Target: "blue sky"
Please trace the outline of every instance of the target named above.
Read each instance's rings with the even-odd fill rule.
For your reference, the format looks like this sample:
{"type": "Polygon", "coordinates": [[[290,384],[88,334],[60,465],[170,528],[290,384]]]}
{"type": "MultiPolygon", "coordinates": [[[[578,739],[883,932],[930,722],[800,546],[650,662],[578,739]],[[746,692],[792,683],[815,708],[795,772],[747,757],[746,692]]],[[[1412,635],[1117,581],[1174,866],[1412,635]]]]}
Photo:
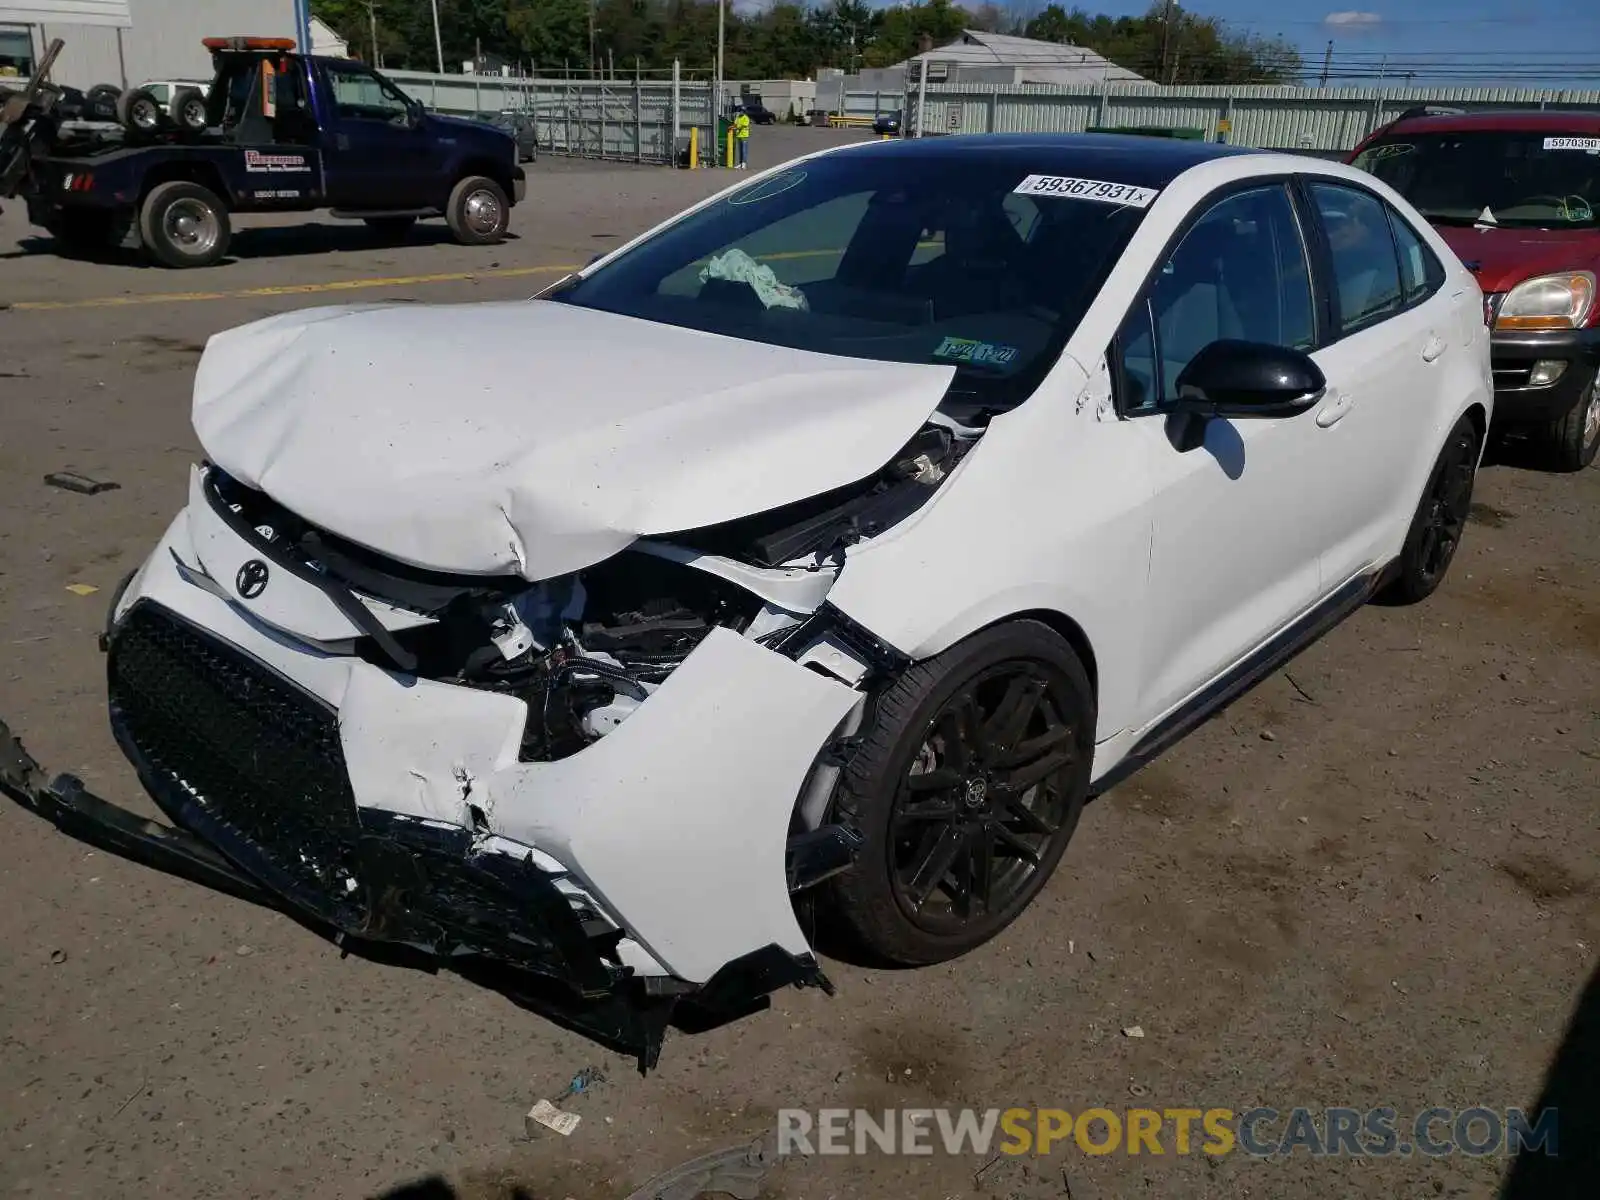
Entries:
{"type": "MultiPolygon", "coordinates": [[[[1300,49],[1308,63],[1320,68],[1328,40],[1334,41],[1334,74],[1388,70],[1383,57],[1417,73],[1415,83],[1446,81],[1437,75],[1449,67],[1466,67],[1475,83],[1505,82],[1534,86],[1600,87],[1600,0],[1515,0],[1496,6],[1483,0],[1408,0],[1403,4],[1360,0],[1190,0],[1185,6],[1197,14],[1218,17],[1237,29],[1282,36],[1300,49]]],[[[1150,0],[1079,0],[1084,10],[1117,15],[1143,13],[1150,0]]],[[[1375,79],[1348,79],[1351,84],[1371,86],[1375,79]]]]}

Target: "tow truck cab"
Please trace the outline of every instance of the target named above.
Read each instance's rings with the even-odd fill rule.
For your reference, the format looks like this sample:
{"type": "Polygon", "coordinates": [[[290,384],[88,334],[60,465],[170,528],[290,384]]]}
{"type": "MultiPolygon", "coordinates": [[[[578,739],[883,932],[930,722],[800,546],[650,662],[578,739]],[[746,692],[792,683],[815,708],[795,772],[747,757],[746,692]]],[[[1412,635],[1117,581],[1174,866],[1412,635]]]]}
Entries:
{"type": "Polygon", "coordinates": [[[289,39],[205,38],[217,69],[206,99],[206,129],[195,133],[171,128],[129,138],[117,149],[60,147],[36,169],[37,187],[29,199],[34,221],[70,238],[77,233],[131,240],[171,266],[208,265],[225,253],[229,212],[332,209],[335,216],[362,219],[384,233],[403,233],[415,219],[444,216],[460,242],[497,242],[506,232],[510,208],[524,197],[525,180],[511,136],[487,125],[430,114],[381,74],[359,61],[296,55],[289,39]],[[152,198],[162,189],[179,203],[151,211],[152,198]]]}
{"type": "Polygon", "coordinates": [[[1485,323],[1491,326],[1496,424],[1533,433],[1551,467],[1572,471],[1593,462],[1600,445],[1600,115],[1592,111],[1482,112],[1432,111],[1409,113],[1371,134],[1347,158],[1402,193],[1436,228],[1476,276],[1486,298],[1485,323]]]}

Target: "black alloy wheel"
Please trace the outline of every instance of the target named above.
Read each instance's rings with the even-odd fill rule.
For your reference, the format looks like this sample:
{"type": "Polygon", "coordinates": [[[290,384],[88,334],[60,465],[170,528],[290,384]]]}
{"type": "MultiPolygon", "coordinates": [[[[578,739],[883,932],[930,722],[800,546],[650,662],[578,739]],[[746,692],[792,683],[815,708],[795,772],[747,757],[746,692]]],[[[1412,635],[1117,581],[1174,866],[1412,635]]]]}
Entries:
{"type": "Polygon", "coordinates": [[[858,748],[843,771],[832,818],[859,832],[864,840],[855,867],[830,881],[831,910],[872,958],[909,966],[954,958],[992,938],[1019,916],[1048,880],[1073,834],[1087,794],[1094,747],[1095,702],[1087,672],[1065,637],[1038,621],[1020,618],[981,630],[932,658],[912,665],[876,696],[858,748]]]}
{"type": "Polygon", "coordinates": [[[972,923],[1011,911],[1048,855],[1050,844],[1071,816],[1068,774],[1076,759],[1074,732],[1060,687],[1038,663],[1021,660],[992,665],[943,706],[897,792],[891,817],[893,884],[896,899],[909,921],[934,934],[956,933],[972,923]]]}
{"type": "Polygon", "coordinates": [[[1431,473],[1398,560],[1394,579],[1383,598],[1393,603],[1415,603],[1432,594],[1440,586],[1458,550],[1469,515],[1481,444],[1479,430],[1469,417],[1463,416],[1450,432],[1431,473]]]}

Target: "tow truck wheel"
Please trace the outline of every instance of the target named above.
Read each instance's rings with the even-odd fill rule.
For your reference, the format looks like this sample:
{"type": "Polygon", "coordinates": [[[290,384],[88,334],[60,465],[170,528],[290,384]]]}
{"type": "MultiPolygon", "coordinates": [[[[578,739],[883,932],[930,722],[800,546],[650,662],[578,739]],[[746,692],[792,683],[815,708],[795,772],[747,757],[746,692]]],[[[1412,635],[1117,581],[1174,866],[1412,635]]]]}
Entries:
{"type": "Polygon", "coordinates": [[[510,204],[504,189],[491,178],[477,176],[462,179],[453,189],[446,210],[446,219],[452,234],[459,243],[469,245],[491,244],[503,240],[509,226],[510,204]]]}
{"type": "Polygon", "coordinates": [[[163,265],[176,268],[210,266],[226,254],[231,237],[231,226],[226,207],[214,193],[199,184],[187,181],[171,181],[157,186],[146,197],[140,213],[140,231],[145,247],[163,265]]]}
{"type": "Polygon", "coordinates": [[[207,126],[207,105],[205,97],[196,87],[183,87],[175,90],[168,107],[168,114],[173,123],[188,132],[203,132],[207,126]]]}
{"type": "Polygon", "coordinates": [[[132,88],[122,92],[116,101],[115,112],[118,122],[128,129],[143,133],[151,133],[158,129],[162,120],[162,110],[154,95],[144,88],[132,88]]]}

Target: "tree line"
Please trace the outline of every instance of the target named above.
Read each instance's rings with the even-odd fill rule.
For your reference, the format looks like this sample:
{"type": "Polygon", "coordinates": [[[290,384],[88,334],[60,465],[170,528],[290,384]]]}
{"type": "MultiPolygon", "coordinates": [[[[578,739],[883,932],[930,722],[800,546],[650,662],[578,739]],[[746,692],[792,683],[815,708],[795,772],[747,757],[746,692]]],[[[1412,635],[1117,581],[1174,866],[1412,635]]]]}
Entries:
{"type": "MultiPolygon", "coordinates": [[[[828,66],[851,71],[900,63],[926,47],[948,43],[970,28],[1089,48],[1151,80],[1171,84],[1298,83],[1304,66],[1298,53],[1283,41],[1229,31],[1220,21],[1159,0],[1141,17],[1111,17],[1031,0],[988,2],[969,8],[941,0],[873,9],[861,0],[829,0],[812,6],[780,0],[755,9],[729,2],[725,10],[725,75],[731,79],[805,78],[828,66]]],[[[715,60],[718,14],[717,0],[436,0],[445,70],[458,72],[468,60],[542,74],[661,71],[678,59],[685,73],[705,77],[715,60]]],[[[395,69],[436,69],[433,0],[312,0],[312,11],[349,42],[353,55],[395,69]]]]}

